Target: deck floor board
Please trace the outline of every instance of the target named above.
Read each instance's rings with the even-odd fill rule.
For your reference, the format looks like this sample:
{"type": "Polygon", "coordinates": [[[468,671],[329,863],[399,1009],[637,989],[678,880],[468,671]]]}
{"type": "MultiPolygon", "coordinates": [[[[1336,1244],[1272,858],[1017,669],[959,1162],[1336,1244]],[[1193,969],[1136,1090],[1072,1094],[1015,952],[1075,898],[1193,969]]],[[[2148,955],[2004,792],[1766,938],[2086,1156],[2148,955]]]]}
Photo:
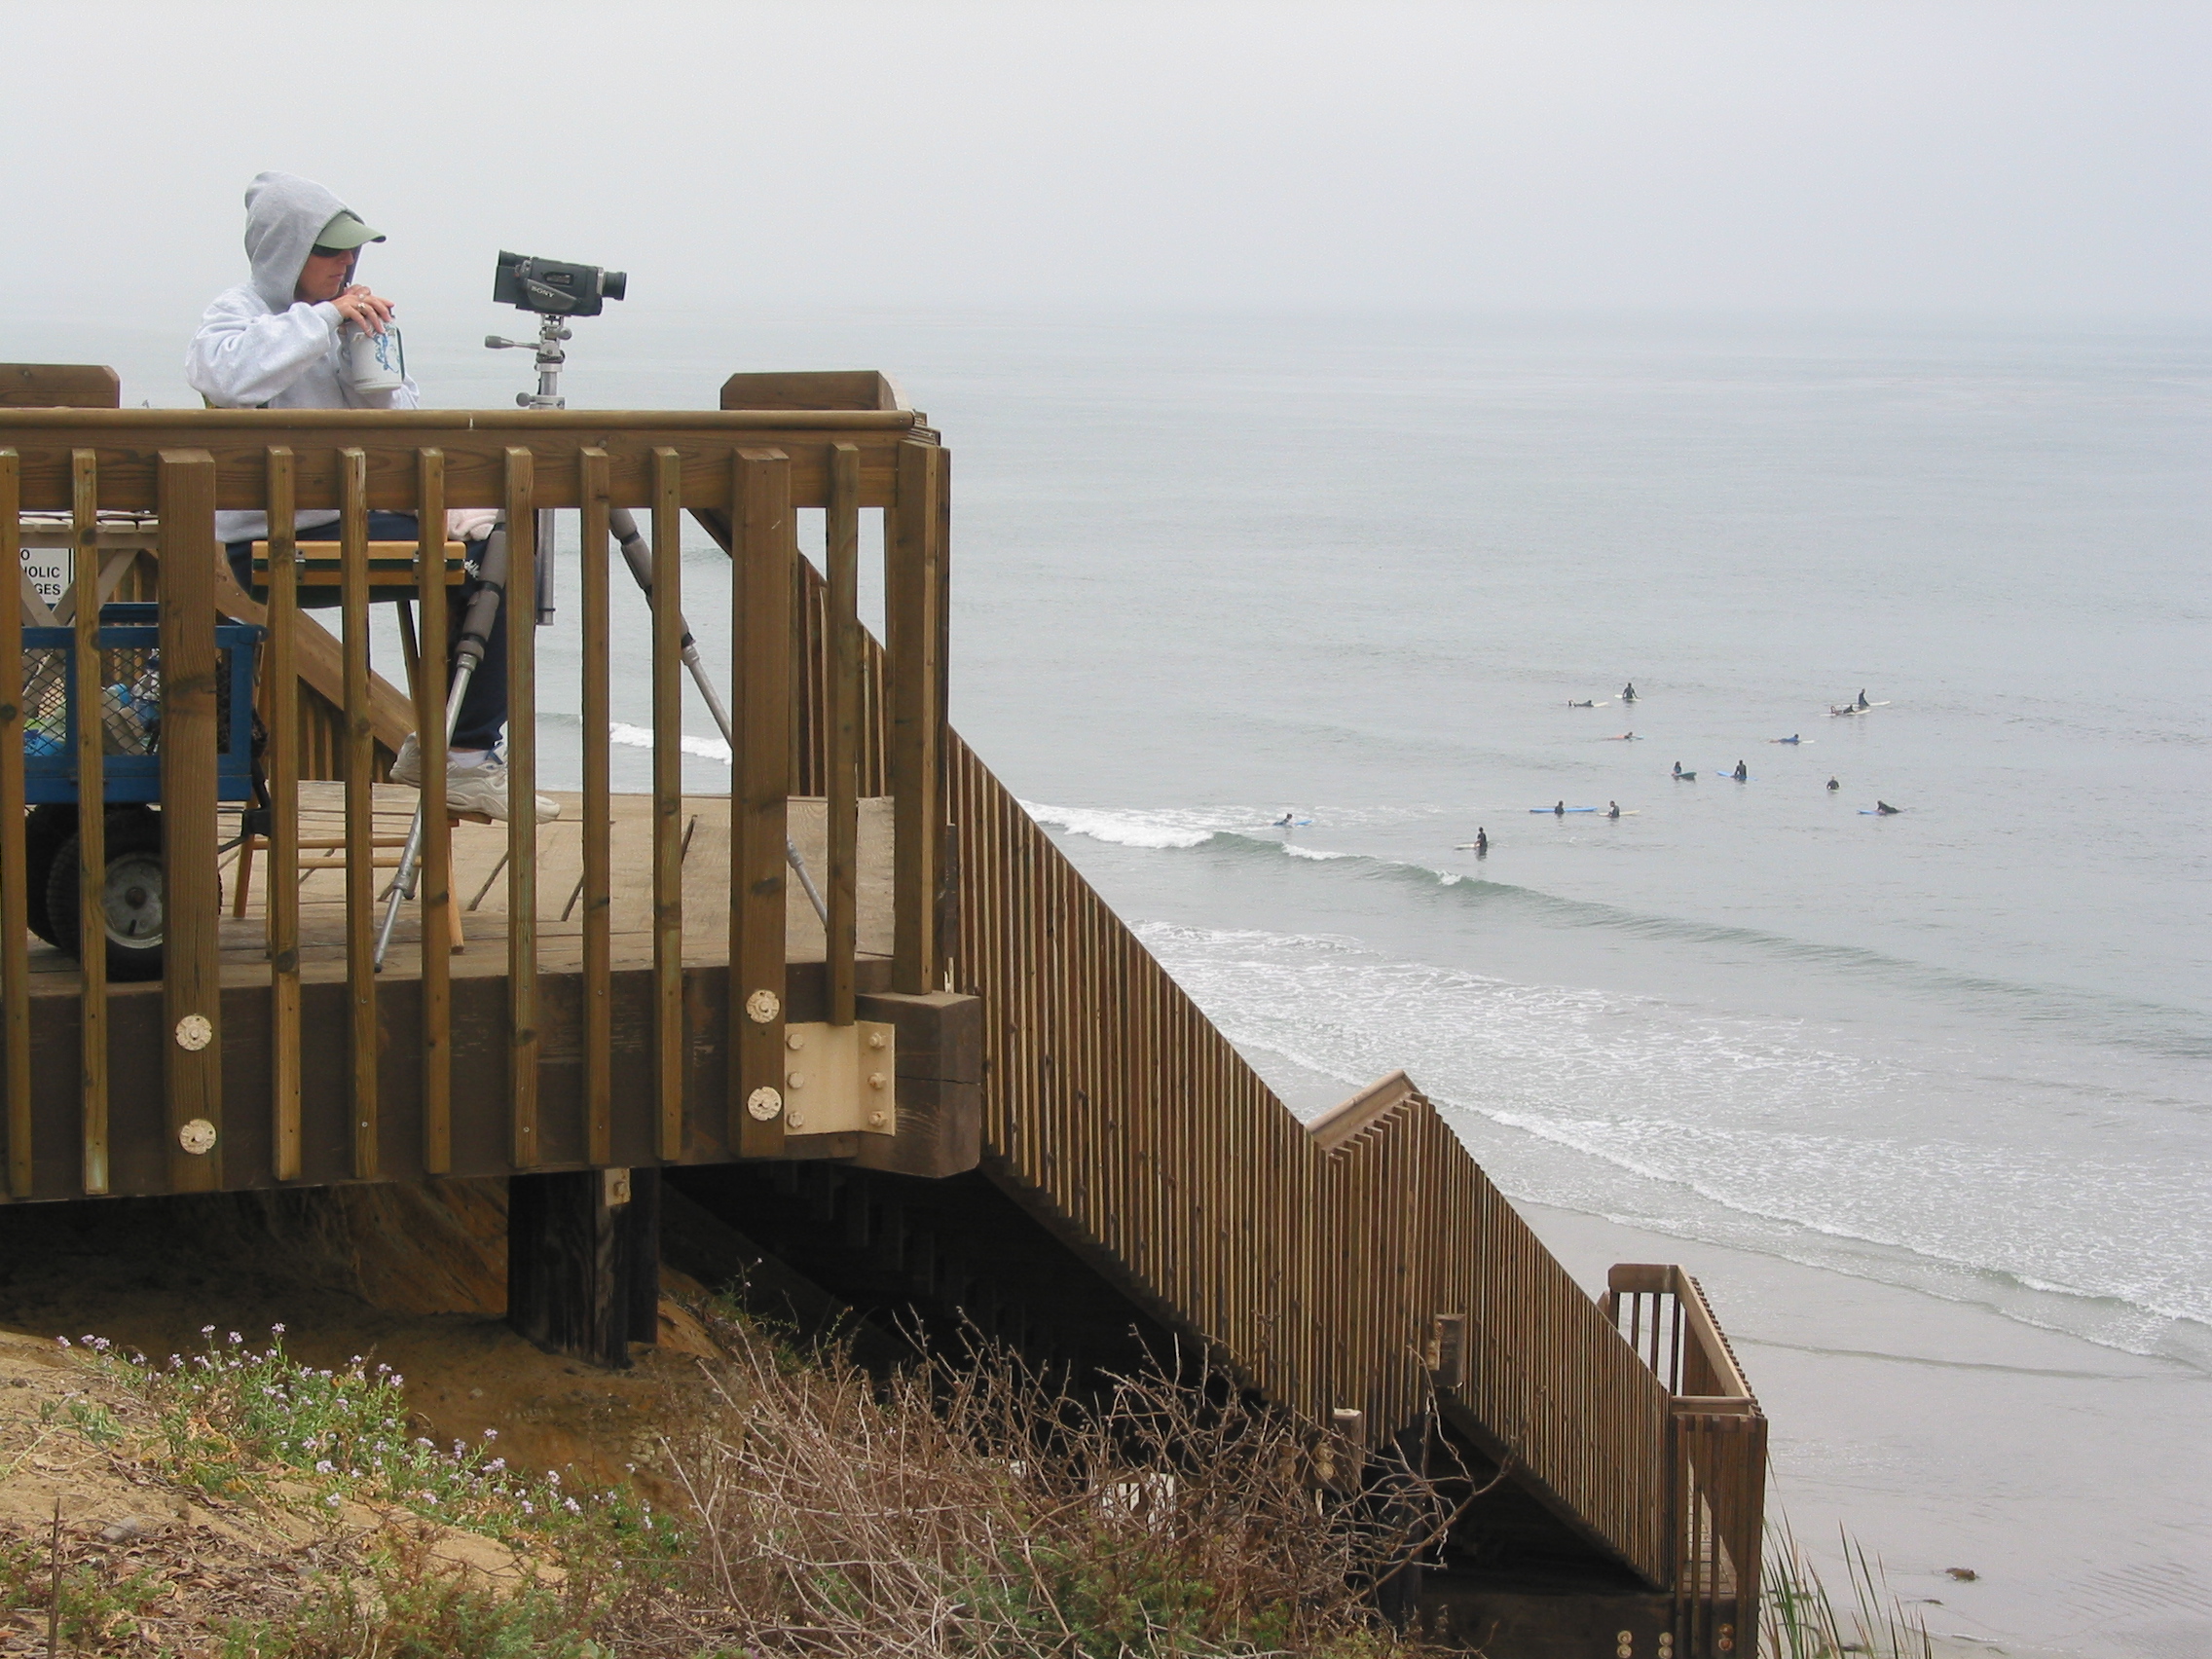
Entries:
{"type": "MultiPolygon", "coordinates": [[[[455,976],[502,976],[506,966],[506,826],[461,823],[453,832],[453,887],[462,912],[464,946],[451,960],[455,976]]],[[[727,961],[728,796],[684,796],[682,817],[690,837],[684,863],[685,965],[705,966],[727,961]]],[[[538,926],[541,967],[550,972],[581,971],[581,903],[571,903],[582,870],[581,794],[546,791],[563,805],[563,817],[538,829],[538,926]]],[[[613,797],[611,903],[612,966],[617,970],[648,966],[652,959],[650,795],[619,794],[613,797]]],[[[880,797],[861,801],[857,946],[862,958],[890,955],[893,942],[891,801],[880,797]]],[[[302,977],[308,980],[343,979],[345,971],[344,865],[336,862],[299,876],[302,977]]],[[[239,853],[223,856],[222,973],[226,986],[267,981],[265,900],[270,873],[266,852],[256,854],[244,916],[229,913],[239,875],[239,853]]],[[[828,873],[826,804],[819,796],[791,798],[790,835],[819,885],[828,873]]],[[[301,784],[302,840],[337,840],[344,834],[343,786],[330,781],[301,784]]],[[[787,960],[820,963],[826,955],[823,926],[795,879],[787,882],[787,960]]],[[[30,956],[34,994],[76,995],[79,975],[73,958],[34,941],[30,956]]],[[[419,904],[403,902],[384,977],[414,978],[420,971],[419,904]]],[[[414,790],[384,784],[375,790],[377,837],[404,835],[417,799],[414,790]]],[[[222,840],[237,836],[237,811],[223,813],[222,840]]],[[[380,896],[393,872],[379,870],[380,896]]],[[[397,849],[379,849],[379,859],[397,857],[397,849]]],[[[310,850],[302,860],[338,856],[310,850]]]]}

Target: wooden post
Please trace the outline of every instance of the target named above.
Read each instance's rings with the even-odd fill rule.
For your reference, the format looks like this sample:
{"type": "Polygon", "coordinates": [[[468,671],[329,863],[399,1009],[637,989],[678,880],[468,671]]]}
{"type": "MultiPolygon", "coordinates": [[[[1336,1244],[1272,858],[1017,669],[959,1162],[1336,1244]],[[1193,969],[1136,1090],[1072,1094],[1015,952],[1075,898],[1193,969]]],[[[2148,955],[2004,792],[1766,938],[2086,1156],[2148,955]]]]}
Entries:
{"type": "Polygon", "coordinates": [[[936,990],[936,919],[942,813],[938,792],[940,736],[938,573],[940,449],[911,441],[899,447],[897,503],[887,543],[886,602],[892,729],[890,754],[895,831],[895,990],[914,994],[936,990]]]}
{"type": "Polygon", "coordinates": [[[422,770],[421,807],[423,833],[418,879],[424,1169],[430,1175],[446,1174],[452,1168],[451,1029],[452,884],[451,827],[446,809],[448,661],[448,597],[445,582],[445,475],[443,452],[432,447],[418,453],[418,598],[423,640],[416,678],[416,736],[422,770]]]}
{"type": "Polygon", "coordinates": [[[682,459],[674,448],[658,448],[652,453],[652,524],[653,565],[651,597],[653,745],[653,1042],[658,1155],[665,1161],[679,1160],[683,1153],[683,1094],[686,1041],[683,990],[682,667],[681,563],[682,459]]]}
{"type": "Polygon", "coordinates": [[[104,672],[97,638],[100,611],[96,538],[97,464],[93,450],[72,451],[73,644],[76,699],[73,716],[79,809],[80,1082],[83,1191],[89,1196],[105,1194],[109,1185],[108,1108],[108,1012],[105,964],[104,672]]]}
{"type": "Polygon", "coordinates": [[[509,1034],[511,1111],[511,1162],[526,1169],[539,1161],[537,986],[535,657],[536,526],[532,451],[520,446],[505,449],[505,487],[509,564],[505,596],[508,691],[507,758],[509,800],[508,912],[509,1034]]]}
{"type": "Polygon", "coordinates": [[[170,1186],[175,1191],[214,1191],[223,1185],[222,1052],[216,753],[218,654],[215,640],[215,466],[211,453],[198,450],[164,450],[160,455],[158,484],[162,548],[159,619],[162,687],[160,767],[163,809],[164,922],[164,1021],[170,1186]],[[213,1127],[212,1140],[200,1141],[199,1124],[213,1127]]]}
{"type": "MultiPolygon", "coordinates": [[[[373,1180],[381,1173],[377,1006],[374,954],[376,877],[374,863],[374,732],[371,719],[367,548],[367,456],[360,448],[340,450],[341,511],[340,537],[346,754],[344,767],[345,911],[351,1124],[351,1172],[356,1179],[373,1180]]],[[[272,872],[272,881],[297,881],[293,870],[280,867],[272,872]]]]}
{"type": "Polygon", "coordinates": [[[857,445],[840,444],[830,447],[826,536],[828,668],[826,686],[828,777],[827,963],[830,1024],[850,1025],[855,1017],[857,937],[858,827],[858,751],[863,640],[858,614],[858,558],[860,499],[860,453],[857,445]]]}
{"type": "Polygon", "coordinates": [[[632,1341],[649,1342],[657,1331],[658,1214],[657,1182],[638,1180],[658,1171],[593,1169],[512,1176],[508,1184],[508,1322],[524,1337],[543,1348],[614,1369],[627,1369],[632,1341]]]}
{"type": "Polygon", "coordinates": [[[610,991],[611,955],[610,736],[608,545],[609,535],[609,458],[604,449],[585,449],[581,455],[582,764],[582,927],[584,1101],[589,1161],[601,1166],[611,1161],[612,1032],[610,991]]]}
{"type": "MultiPolygon", "coordinates": [[[[4,1131],[6,1154],[5,1193],[14,1198],[30,1197],[33,1178],[30,1082],[30,1019],[27,941],[24,738],[25,730],[20,622],[0,624],[0,1051],[4,1051],[4,1069],[0,1069],[0,1131],[4,1131]]],[[[19,457],[14,449],[0,449],[0,570],[20,572],[19,457]]]]}
{"type": "Polygon", "coordinates": [[[781,451],[739,451],[734,460],[732,501],[734,729],[739,743],[733,759],[729,935],[729,1138],[742,1157],[780,1157],[785,1139],[783,1048],[786,1014],[785,865],[790,779],[791,608],[796,551],[788,457],[781,451]]]}
{"type": "Polygon", "coordinates": [[[302,1167],[301,1127],[302,1074],[298,877],[300,717],[297,667],[296,474],[293,451],[272,447],[266,458],[267,540],[269,548],[265,655],[262,667],[269,739],[266,755],[270,811],[265,903],[267,947],[271,965],[270,1047],[273,1174],[279,1181],[298,1180],[302,1167]]]}

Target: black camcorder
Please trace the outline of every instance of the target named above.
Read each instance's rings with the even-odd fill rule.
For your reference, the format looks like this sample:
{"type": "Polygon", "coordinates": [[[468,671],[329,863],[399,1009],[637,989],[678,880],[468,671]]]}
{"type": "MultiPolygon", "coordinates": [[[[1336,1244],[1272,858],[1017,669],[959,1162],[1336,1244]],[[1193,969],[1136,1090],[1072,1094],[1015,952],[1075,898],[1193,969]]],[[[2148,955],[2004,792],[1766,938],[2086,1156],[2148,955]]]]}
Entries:
{"type": "Polygon", "coordinates": [[[525,311],[549,315],[585,316],[601,314],[606,299],[620,301],[625,297],[627,274],[580,264],[519,255],[501,250],[498,256],[493,301],[498,304],[508,304],[525,311]]]}

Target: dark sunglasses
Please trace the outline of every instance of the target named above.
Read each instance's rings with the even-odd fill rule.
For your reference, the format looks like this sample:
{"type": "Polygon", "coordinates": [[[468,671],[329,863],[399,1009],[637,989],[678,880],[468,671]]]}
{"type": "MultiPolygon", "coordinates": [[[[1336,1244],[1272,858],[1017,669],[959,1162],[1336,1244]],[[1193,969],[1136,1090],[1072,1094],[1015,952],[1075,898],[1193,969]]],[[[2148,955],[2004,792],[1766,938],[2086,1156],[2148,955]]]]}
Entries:
{"type": "Polygon", "coordinates": [[[329,259],[353,256],[359,250],[350,248],[331,248],[317,244],[311,248],[311,257],[329,259]]]}

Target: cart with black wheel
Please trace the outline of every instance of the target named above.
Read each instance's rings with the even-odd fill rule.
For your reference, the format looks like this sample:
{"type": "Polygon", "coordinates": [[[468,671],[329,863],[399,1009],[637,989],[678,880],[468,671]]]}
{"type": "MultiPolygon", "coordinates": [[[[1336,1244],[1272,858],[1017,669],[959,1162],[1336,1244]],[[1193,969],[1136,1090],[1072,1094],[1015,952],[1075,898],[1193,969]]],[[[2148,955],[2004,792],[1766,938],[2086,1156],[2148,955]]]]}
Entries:
{"type": "MultiPolygon", "coordinates": [[[[161,683],[159,606],[147,602],[104,604],[97,632],[105,838],[102,906],[106,920],[106,974],[113,980],[147,980],[162,975],[165,903],[161,795],[161,683]]],[[[26,912],[32,933],[70,955],[80,955],[80,797],[77,759],[78,681],[73,630],[65,626],[26,626],[22,629],[26,825],[26,912]]],[[[262,628],[217,619],[217,799],[249,803],[258,799],[253,696],[256,654],[262,628]]]]}

